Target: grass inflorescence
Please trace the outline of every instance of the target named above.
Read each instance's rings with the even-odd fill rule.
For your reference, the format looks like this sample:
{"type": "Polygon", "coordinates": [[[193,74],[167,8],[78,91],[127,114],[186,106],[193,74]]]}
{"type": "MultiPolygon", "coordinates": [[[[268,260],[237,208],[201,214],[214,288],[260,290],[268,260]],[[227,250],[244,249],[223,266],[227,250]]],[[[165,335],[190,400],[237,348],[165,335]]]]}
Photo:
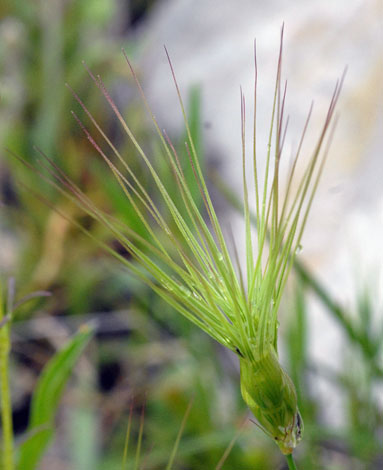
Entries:
{"type": "Polygon", "coordinates": [[[90,78],[99,89],[134,147],[136,156],[145,166],[156,195],[144,185],[133,169],[130,161],[132,157],[122,155],[80,98],[70,87],[74,97],[93,126],[98,137],[94,136],[76,113],[71,112],[93,148],[103,159],[118,182],[139,222],[140,230],[127,225],[100,208],[48,157],[41,151],[40,169],[35,170],[88,215],[108,229],[126,252],[126,256],[89,232],[78,221],[71,220],[114,256],[175,309],[217,341],[238,355],[241,369],[241,390],[243,398],[257,419],[259,425],[278,445],[284,454],[291,454],[301,437],[303,422],[299,413],[294,385],[279,363],[277,342],[278,332],[278,313],[283,293],[296,253],[299,249],[304,229],[319,182],[334,127],[334,112],[343,80],[336,84],[322,128],[302,176],[296,170],[312,111],[311,107],[282,193],[280,182],[280,165],[288,123],[285,113],[286,85],[282,83],[282,54],[283,32],[282,28],[269,134],[266,144],[265,170],[260,176],[256,134],[257,64],[255,52],[253,137],[252,156],[252,172],[248,171],[246,140],[246,108],[244,95],[241,90],[242,156],[246,261],[242,268],[235,246],[225,234],[216,212],[200,163],[172,63],[166,51],[185,125],[186,135],[185,150],[193,177],[193,189],[185,175],[185,165],[178,151],[165,131],[161,129],[149,105],[139,80],[125,52],[126,61],[156,132],[161,150],[177,185],[176,195],[170,193],[143,145],[138,141],[100,77],[87,68],[90,78]],[[250,207],[253,199],[256,213],[256,231],[252,229],[250,207]],[[251,198],[248,184],[249,172],[254,183],[255,193],[251,198]],[[198,202],[195,193],[195,186],[198,190],[198,202]]]}

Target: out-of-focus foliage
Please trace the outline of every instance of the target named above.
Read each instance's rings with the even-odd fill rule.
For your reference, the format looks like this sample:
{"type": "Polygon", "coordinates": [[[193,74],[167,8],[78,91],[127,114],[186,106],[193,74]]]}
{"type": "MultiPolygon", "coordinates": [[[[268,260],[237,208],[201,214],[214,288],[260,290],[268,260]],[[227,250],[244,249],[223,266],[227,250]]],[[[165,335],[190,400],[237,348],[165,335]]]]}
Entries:
{"type": "MultiPolygon", "coordinates": [[[[33,147],[37,146],[71,176],[98,205],[127,223],[137,225],[125,197],[71,116],[71,108],[86,122],[85,116],[64,84],[68,82],[132,165],[144,184],[146,177],[131,146],[111,119],[111,113],[82,65],[83,59],[93,72],[102,76],[137,137],[146,147],[159,168],[163,159],[133,87],[120,49],[122,45],[134,56],[140,48],[129,35],[137,21],[145,22],[145,3],[149,6],[155,2],[130,2],[99,0],[61,0],[39,1],[5,0],[0,3],[0,143],[1,221],[0,273],[5,276],[14,275],[22,292],[45,288],[54,294],[43,304],[44,312],[35,315],[38,300],[17,312],[12,329],[14,422],[18,436],[25,432],[31,394],[40,371],[49,358],[61,328],[76,325],[91,317],[98,318],[97,336],[75,382],[66,395],[65,403],[57,421],[56,440],[39,468],[94,469],[121,469],[129,410],[132,403],[132,433],[127,462],[134,462],[142,404],[146,404],[141,460],[145,468],[162,469],[166,466],[186,409],[193,396],[193,405],[184,430],[173,468],[215,468],[233,438],[239,435],[222,469],[284,468],[278,449],[249,421],[242,425],[246,411],[240,397],[237,359],[194,328],[130,275],[115,267],[101,250],[54,210],[33,196],[32,191],[42,195],[51,204],[86,226],[94,236],[110,244],[114,243],[104,231],[68,205],[63,196],[5,152],[6,147],[29,161],[40,157],[33,147]]],[[[314,287],[302,276],[297,276],[297,286],[286,303],[282,328],[289,371],[297,387],[300,408],[305,422],[304,438],[296,456],[298,469],[375,470],[382,465],[382,411],[378,393],[382,386],[382,329],[373,324],[374,315],[368,295],[362,297],[359,311],[348,315],[330,300],[324,303],[329,314],[337,319],[348,342],[342,374],[309,361],[307,294],[314,287]],[[342,398],[342,427],[336,427],[322,420],[323,403],[318,401],[314,385],[319,378],[325,378],[342,398]]],[[[200,99],[194,91],[188,100],[193,133],[203,155],[200,99]]],[[[168,181],[170,191],[178,191],[174,179],[163,170],[161,176],[168,181]]],[[[173,136],[180,153],[186,159],[182,136],[173,136]]]]}
{"type": "MultiPolygon", "coordinates": [[[[55,0],[51,2],[2,2],[0,9],[1,88],[0,133],[2,164],[1,178],[3,197],[8,204],[7,219],[3,222],[6,236],[15,242],[13,256],[3,255],[15,260],[12,270],[24,290],[58,287],[62,279],[71,280],[62,295],[54,309],[65,310],[69,304],[73,310],[82,311],[94,308],[89,293],[95,282],[102,282],[99,266],[91,260],[98,256],[97,250],[75,232],[67,221],[32,195],[32,190],[41,194],[60,210],[68,210],[66,201],[41,178],[5,155],[5,147],[31,161],[39,157],[33,147],[38,146],[77,181],[104,207],[123,215],[125,220],[130,218],[124,199],[117,195],[113,178],[105,178],[100,186],[100,163],[69,112],[73,108],[82,116],[65,84],[69,83],[87,104],[102,126],[110,127],[109,114],[99,96],[96,87],[90,86],[90,81],[82,61],[102,75],[108,70],[106,81],[112,80],[124,62],[118,47],[126,43],[124,36],[129,25],[121,20],[130,11],[117,1],[69,1],[55,0]],[[102,201],[104,191],[110,196],[110,202],[102,201]],[[7,230],[7,220],[12,220],[15,224],[7,230]],[[71,297],[79,301],[77,309],[71,297]],[[76,263],[80,259],[88,259],[83,263],[76,263]]],[[[125,111],[132,116],[130,120],[133,130],[140,136],[147,132],[142,124],[142,112],[138,109],[134,100],[122,96],[116,83],[115,92],[125,111]]],[[[130,151],[128,142],[118,142],[126,152],[130,151]]],[[[115,135],[116,141],[121,140],[121,135],[115,135]]],[[[78,214],[69,212],[76,219],[78,214]]]]}

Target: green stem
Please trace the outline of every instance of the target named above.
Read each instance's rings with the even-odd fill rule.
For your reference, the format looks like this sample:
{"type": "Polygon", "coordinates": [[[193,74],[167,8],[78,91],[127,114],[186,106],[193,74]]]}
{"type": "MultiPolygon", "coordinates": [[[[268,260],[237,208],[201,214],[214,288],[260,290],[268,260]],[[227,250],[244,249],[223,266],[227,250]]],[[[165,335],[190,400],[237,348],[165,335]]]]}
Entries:
{"type": "MultiPolygon", "coordinates": [[[[14,464],[13,437],[12,412],[9,381],[9,354],[10,350],[9,327],[9,322],[4,323],[0,329],[0,396],[1,412],[2,434],[2,451],[1,456],[2,468],[5,470],[14,470],[14,464]]],[[[0,282],[0,321],[5,317],[4,312],[4,304],[2,294],[2,287],[0,282]]]]}
{"type": "Polygon", "coordinates": [[[294,461],[292,454],[288,454],[290,455],[286,455],[286,458],[289,470],[297,470],[297,468],[294,461]]]}

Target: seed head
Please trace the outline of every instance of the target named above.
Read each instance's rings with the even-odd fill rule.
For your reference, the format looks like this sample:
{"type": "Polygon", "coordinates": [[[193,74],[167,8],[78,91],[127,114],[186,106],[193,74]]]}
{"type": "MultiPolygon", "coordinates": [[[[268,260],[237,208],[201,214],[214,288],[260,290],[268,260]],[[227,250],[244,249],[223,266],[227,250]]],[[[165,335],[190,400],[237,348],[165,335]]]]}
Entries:
{"type": "Polygon", "coordinates": [[[90,142],[109,167],[143,226],[145,236],[99,209],[53,162],[43,154],[53,184],[89,215],[106,227],[130,255],[128,259],[99,240],[95,240],[125,265],[160,296],[194,324],[239,356],[241,375],[241,390],[243,398],[266,433],[274,439],[283,453],[290,454],[299,441],[303,428],[294,385],[279,363],[277,344],[278,313],[282,295],[296,252],[299,248],[304,228],[319,181],[333,128],[330,128],[342,81],[336,85],[320,135],[301,178],[296,177],[295,171],[312,110],[311,106],[287,180],[285,192],[281,195],[279,170],[288,120],[284,115],[286,88],[281,82],[283,28],[282,30],[269,135],[266,147],[266,163],[262,183],[258,173],[258,160],[256,140],[256,107],[257,67],[255,54],[254,96],[255,102],[252,160],[255,191],[255,232],[252,227],[247,179],[245,121],[245,99],[241,89],[242,155],[246,261],[246,276],[242,275],[237,253],[231,253],[213,205],[200,164],[172,64],[166,51],[185,123],[187,136],[186,149],[195,182],[199,190],[202,207],[198,205],[186,177],[178,153],[165,131],[161,130],[149,106],[140,83],[124,51],[126,60],[157,134],[163,153],[174,176],[178,189],[176,198],[170,194],[164,181],[138,141],[108,92],[101,78],[88,70],[90,76],[106,99],[134,147],[138,158],[145,164],[162,201],[154,201],[129,164],[128,159],[121,154],[74,91],[73,95],[85,112],[109,151],[104,150],[77,116],[73,114],[90,142]]]}

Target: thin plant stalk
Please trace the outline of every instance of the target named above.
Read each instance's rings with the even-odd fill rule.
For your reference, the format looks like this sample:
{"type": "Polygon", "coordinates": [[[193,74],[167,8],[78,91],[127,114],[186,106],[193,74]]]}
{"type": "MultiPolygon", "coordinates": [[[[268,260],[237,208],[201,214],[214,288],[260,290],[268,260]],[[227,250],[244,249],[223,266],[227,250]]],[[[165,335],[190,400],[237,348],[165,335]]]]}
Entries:
{"type": "Polygon", "coordinates": [[[286,455],[286,458],[289,470],[297,470],[294,459],[292,454],[288,454],[290,455],[286,455]]]}
{"type": "Polygon", "coordinates": [[[193,403],[193,400],[191,400],[184,415],[178,434],[169,459],[168,463],[166,467],[166,470],[171,470],[173,465],[182,435],[193,403]]]}
{"type": "MultiPolygon", "coordinates": [[[[1,456],[2,468],[5,470],[14,470],[14,446],[11,399],[10,395],[9,372],[9,359],[10,347],[9,326],[9,322],[5,321],[0,329],[0,390],[2,434],[2,451],[1,456]]],[[[4,311],[3,292],[1,282],[0,283],[0,322],[7,317],[4,311]]]]}
{"type": "Polygon", "coordinates": [[[123,455],[122,466],[122,470],[126,470],[127,466],[128,449],[129,445],[132,421],[133,409],[133,403],[131,403],[127,428],[126,436],[125,441],[123,455]]]}
{"type": "Polygon", "coordinates": [[[141,413],[140,424],[138,438],[137,446],[136,448],[135,463],[134,470],[139,470],[141,453],[142,442],[144,426],[145,410],[144,404],[141,413]]]}

